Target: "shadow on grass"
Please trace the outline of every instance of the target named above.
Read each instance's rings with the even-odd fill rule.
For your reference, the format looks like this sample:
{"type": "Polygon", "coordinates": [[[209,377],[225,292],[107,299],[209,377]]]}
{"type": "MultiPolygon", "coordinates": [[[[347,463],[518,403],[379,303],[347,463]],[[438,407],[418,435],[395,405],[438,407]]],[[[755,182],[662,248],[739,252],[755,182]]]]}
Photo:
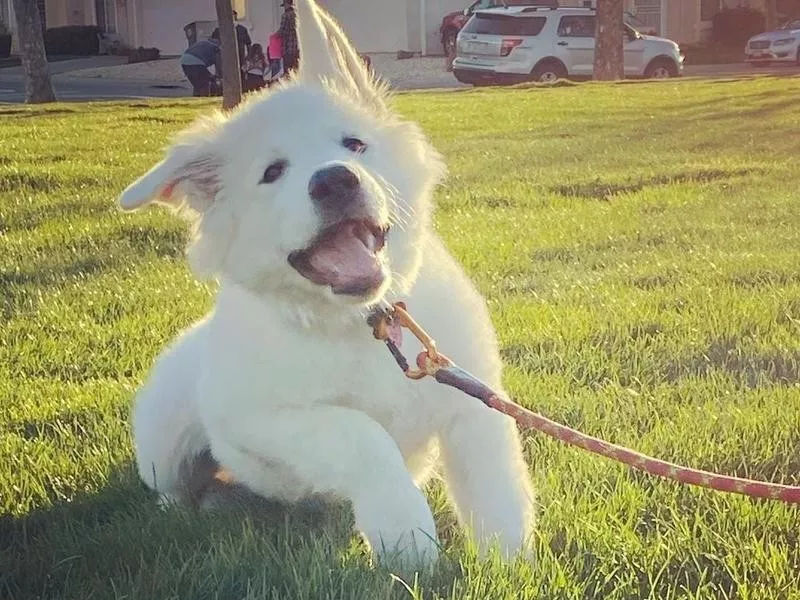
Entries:
{"type": "Polygon", "coordinates": [[[796,108],[797,102],[795,98],[789,98],[776,102],[765,103],[754,107],[741,110],[732,110],[728,106],[726,111],[718,111],[702,116],[701,119],[712,121],[735,120],[755,118],[762,118],[774,116],[775,114],[796,108]]]}
{"type": "Polygon", "coordinates": [[[67,114],[75,114],[79,111],[77,109],[57,108],[35,107],[27,107],[25,108],[0,108],[0,114],[4,117],[8,116],[16,118],[27,118],[45,116],[51,116],[67,114]]]}
{"type": "MultiPolygon", "coordinates": [[[[201,511],[173,508],[159,509],[151,492],[141,485],[131,465],[113,473],[106,487],[94,494],[87,494],[20,517],[0,516],[0,597],[11,600],[46,599],[169,598],[343,598],[362,600],[408,597],[408,592],[387,571],[370,567],[363,545],[354,539],[352,516],[348,506],[316,498],[291,507],[247,494],[228,499],[218,510],[201,511]]],[[[456,579],[458,567],[447,562],[430,583],[447,595],[456,579]]]]}
{"type": "Polygon", "coordinates": [[[607,182],[600,179],[588,182],[582,182],[553,186],[550,191],[561,196],[593,200],[609,201],[615,196],[628,193],[634,193],[650,187],[687,183],[708,183],[738,177],[744,177],[759,172],[759,169],[747,168],[733,170],[711,169],[706,169],[661,175],[629,182],[607,182]]]}

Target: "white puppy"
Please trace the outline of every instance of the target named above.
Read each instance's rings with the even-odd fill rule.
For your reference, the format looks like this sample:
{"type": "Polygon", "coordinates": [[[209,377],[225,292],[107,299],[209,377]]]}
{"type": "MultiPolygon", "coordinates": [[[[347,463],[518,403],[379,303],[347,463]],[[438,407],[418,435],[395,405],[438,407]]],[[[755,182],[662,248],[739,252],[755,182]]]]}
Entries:
{"type": "Polygon", "coordinates": [[[509,556],[525,549],[534,523],[534,498],[514,422],[473,399],[430,380],[408,381],[365,323],[370,307],[383,300],[402,300],[456,362],[500,390],[501,368],[495,336],[483,300],[431,228],[431,196],[444,171],[440,158],[417,127],[389,112],[383,90],[374,82],[337,24],[311,0],[297,1],[302,67],[295,81],[251,100],[233,114],[206,119],[184,134],[160,163],[121,194],[120,205],[130,211],[157,200],[177,208],[194,226],[187,257],[196,276],[220,280],[215,310],[161,355],[135,401],[132,429],[141,479],[169,500],[188,501],[201,487],[186,484],[195,463],[209,464],[208,450],[234,481],[263,496],[293,503],[312,494],[332,494],[352,502],[356,525],[378,558],[429,563],[439,554],[433,516],[420,487],[438,462],[461,521],[473,532],[482,552],[496,542],[509,556]]]}

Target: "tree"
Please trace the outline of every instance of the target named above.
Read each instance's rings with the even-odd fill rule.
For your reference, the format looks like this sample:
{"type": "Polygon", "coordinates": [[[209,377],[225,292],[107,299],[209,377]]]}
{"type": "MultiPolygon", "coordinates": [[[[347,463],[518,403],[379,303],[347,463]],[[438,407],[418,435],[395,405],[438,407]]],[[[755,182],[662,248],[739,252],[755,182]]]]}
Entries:
{"type": "Polygon", "coordinates": [[[595,49],[593,69],[594,80],[615,80],[624,78],[624,52],[623,43],[625,32],[623,16],[623,0],[597,0],[597,15],[595,49]]]}
{"type": "Polygon", "coordinates": [[[765,11],[766,27],[767,31],[775,30],[778,24],[777,21],[777,0],[765,0],[765,11]]]}
{"type": "Polygon", "coordinates": [[[50,78],[49,69],[45,51],[41,18],[36,0],[12,0],[16,19],[18,40],[25,78],[25,89],[26,103],[40,103],[55,102],[56,98],[50,78]]]}
{"type": "Polygon", "coordinates": [[[220,34],[222,58],[223,84],[223,109],[231,109],[235,107],[241,102],[242,94],[242,85],[238,49],[232,6],[231,0],[216,0],[216,10],[220,34]]]}

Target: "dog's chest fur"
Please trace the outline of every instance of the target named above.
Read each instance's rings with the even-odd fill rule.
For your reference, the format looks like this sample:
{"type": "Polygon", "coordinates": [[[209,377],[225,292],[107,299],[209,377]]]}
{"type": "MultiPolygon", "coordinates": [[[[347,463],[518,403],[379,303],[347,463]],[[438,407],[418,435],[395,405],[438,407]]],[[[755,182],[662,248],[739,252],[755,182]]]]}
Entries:
{"type": "MultiPolygon", "coordinates": [[[[306,327],[296,322],[286,320],[284,315],[256,298],[238,290],[230,290],[220,295],[215,315],[204,325],[207,347],[198,392],[198,402],[206,427],[236,431],[238,419],[268,422],[274,411],[303,410],[321,404],[349,407],[367,414],[387,430],[407,458],[418,452],[444,424],[445,411],[440,411],[431,395],[433,382],[414,382],[404,376],[382,343],[375,340],[367,323],[358,319],[347,325],[306,327]]],[[[407,340],[410,355],[417,351],[414,340],[407,340]]]]}

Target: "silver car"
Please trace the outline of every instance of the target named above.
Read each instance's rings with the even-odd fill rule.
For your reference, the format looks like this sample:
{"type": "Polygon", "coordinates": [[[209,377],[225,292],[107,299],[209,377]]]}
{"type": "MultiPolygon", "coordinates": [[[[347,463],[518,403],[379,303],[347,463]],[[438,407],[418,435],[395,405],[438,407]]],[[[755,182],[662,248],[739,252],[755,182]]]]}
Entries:
{"type": "Polygon", "coordinates": [[[750,38],[745,48],[745,58],[748,63],[760,65],[768,65],[774,63],[788,63],[800,65],[800,19],[793,19],[773,31],[763,33],[750,38]]]}
{"type": "MultiPolygon", "coordinates": [[[[476,11],[459,34],[457,42],[457,56],[453,64],[454,74],[459,81],[474,84],[515,83],[525,81],[549,82],[561,78],[588,78],[592,77],[595,48],[596,10],[588,8],[546,8],[526,6],[510,6],[476,11]]],[[[683,57],[677,43],[667,39],[642,34],[625,24],[626,35],[624,43],[624,72],[626,77],[664,78],[680,76],[683,70],[683,57]]]]}

